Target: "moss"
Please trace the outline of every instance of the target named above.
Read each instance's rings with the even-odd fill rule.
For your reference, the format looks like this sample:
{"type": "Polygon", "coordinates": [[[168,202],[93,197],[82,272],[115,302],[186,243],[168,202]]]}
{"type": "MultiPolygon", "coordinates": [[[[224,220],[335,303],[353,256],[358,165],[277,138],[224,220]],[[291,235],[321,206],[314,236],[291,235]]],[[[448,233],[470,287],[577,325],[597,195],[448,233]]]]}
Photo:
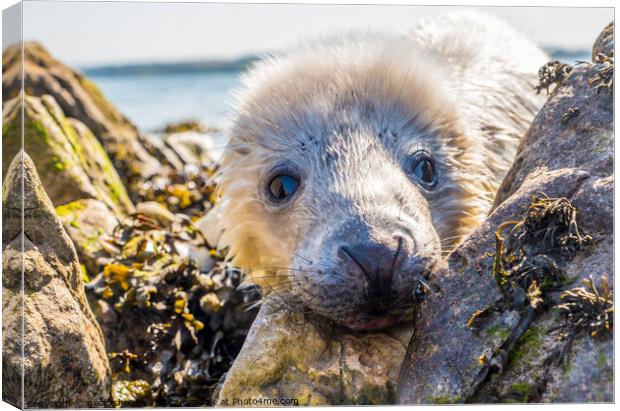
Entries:
{"type": "Polygon", "coordinates": [[[461,398],[457,396],[458,397],[442,396],[438,396],[436,397],[431,397],[426,399],[424,403],[433,404],[457,404],[461,402],[461,398]]]}
{"type": "Polygon", "coordinates": [[[365,385],[361,388],[360,393],[355,402],[359,405],[378,405],[395,404],[396,400],[396,390],[394,384],[389,381],[383,386],[371,384],[365,385]]]}
{"type": "Polygon", "coordinates": [[[82,275],[82,279],[84,283],[86,283],[90,282],[90,278],[88,274],[87,270],[84,264],[80,264],[80,267],[82,275]]]}
{"type": "Polygon", "coordinates": [[[573,362],[569,360],[566,360],[562,365],[562,371],[563,371],[565,375],[570,375],[574,367],[573,366],[573,362]]]}
{"type": "Polygon", "coordinates": [[[502,341],[503,341],[507,339],[509,335],[511,330],[510,327],[503,326],[499,324],[497,324],[490,327],[486,330],[486,336],[491,339],[496,339],[496,338],[502,341]]]}
{"type": "MultiPolygon", "coordinates": [[[[67,204],[56,207],[55,211],[58,217],[62,219],[64,224],[68,224],[72,227],[79,228],[78,220],[79,216],[79,213],[84,207],[80,199],[67,204]]],[[[84,246],[81,243],[80,246],[84,246]]]]}
{"type": "Polygon", "coordinates": [[[95,181],[94,184],[99,192],[108,197],[113,203],[111,206],[119,211],[130,210],[133,206],[125,188],[112,163],[103,147],[89,129],[86,129],[81,138],[78,138],[73,130],[70,133],[72,139],[83,141],[84,146],[88,150],[79,150],[84,168],[98,170],[101,177],[100,181],[95,181]]]}
{"type": "Polygon", "coordinates": [[[67,204],[56,207],[56,214],[60,217],[65,217],[72,214],[75,215],[76,213],[74,212],[84,209],[84,205],[79,200],[67,204]]]}
{"type": "Polygon", "coordinates": [[[597,136],[596,135],[595,140],[596,144],[594,148],[594,152],[599,153],[600,153],[604,152],[611,148],[612,144],[612,140],[613,141],[611,136],[607,134],[602,134],[597,136]]]}
{"type": "Polygon", "coordinates": [[[26,126],[30,126],[32,129],[37,134],[41,136],[46,144],[51,144],[51,139],[50,135],[47,130],[42,123],[34,121],[30,121],[32,122],[26,122],[26,126]]]}
{"type": "Polygon", "coordinates": [[[64,161],[61,160],[58,156],[54,155],[53,157],[52,155],[53,168],[58,171],[62,171],[66,169],[67,165],[64,161]]]}
{"type": "Polygon", "coordinates": [[[133,206],[126,191],[107,154],[97,139],[87,127],[67,119],[58,105],[50,98],[43,98],[27,97],[25,109],[26,113],[25,141],[26,151],[32,154],[37,153],[37,158],[33,158],[41,176],[50,175],[50,181],[42,181],[46,184],[54,185],[65,184],[82,187],[89,182],[97,193],[96,197],[102,201],[112,210],[121,215],[125,215],[132,210],[133,206]]]}
{"type": "Polygon", "coordinates": [[[605,352],[602,350],[600,350],[597,356],[596,364],[597,368],[603,370],[601,369],[605,368],[607,362],[607,358],[605,352]]]}
{"type": "Polygon", "coordinates": [[[509,363],[513,364],[529,360],[536,357],[539,351],[541,344],[541,340],[543,335],[543,331],[540,327],[532,326],[521,337],[514,348],[509,354],[509,363]]]}
{"type": "Polygon", "coordinates": [[[535,387],[532,383],[523,381],[525,382],[520,382],[512,384],[508,389],[508,393],[514,395],[518,396],[519,398],[518,402],[527,402],[531,398],[535,391],[535,387]]]}

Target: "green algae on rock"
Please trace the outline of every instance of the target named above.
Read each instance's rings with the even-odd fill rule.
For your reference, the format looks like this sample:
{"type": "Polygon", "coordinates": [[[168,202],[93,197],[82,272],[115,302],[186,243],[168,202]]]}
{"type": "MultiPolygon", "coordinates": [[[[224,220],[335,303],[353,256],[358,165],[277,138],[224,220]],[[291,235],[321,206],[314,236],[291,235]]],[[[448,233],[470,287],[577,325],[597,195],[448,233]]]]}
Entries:
{"type": "Polygon", "coordinates": [[[114,229],[118,223],[118,219],[114,214],[103,202],[93,199],[81,199],[56,207],[56,213],[62,222],[69,236],[75,245],[80,261],[85,267],[88,277],[98,273],[100,268],[99,259],[106,257],[104,240],[106,235],[112,235],[114,229]]]}
{"type": "Polygon", "coordinates": [[[136,179],[143,179],[160,171],[161,164],[145,150],[141,142],[142,137],[134,125],[117,110],[103,95],[95,84],[80,73],[68,67],[54,58],[38,42],[27,42],[22,44],[6,48],[3,52],[3,103],[18,96],[22,89],[22,79],[25,94],[37,97],[51,95],[65,115],[83,122],[105,149],[124,182],[129,186],[136,179]]]}
{"type": "MultiPolygon", "coordinates": [[[[133,206],[125,189],[118,175],[100,144],[83,124],[73,119],[67,119],[53,97],[46,95],[40,98],[26,95],[6,102],[3,114],[3,156],[12,157],[21,149],[21,110],[23,101],[24,123],[24,149],[32,158],[45,189],[55,205],[62,205],[76,200],[88,198],[100,200],[115,213],[122,216],[132,211],[133,206]]],[[[4,164],[3,177],[6,173],[8,164],[4,164]]]]}

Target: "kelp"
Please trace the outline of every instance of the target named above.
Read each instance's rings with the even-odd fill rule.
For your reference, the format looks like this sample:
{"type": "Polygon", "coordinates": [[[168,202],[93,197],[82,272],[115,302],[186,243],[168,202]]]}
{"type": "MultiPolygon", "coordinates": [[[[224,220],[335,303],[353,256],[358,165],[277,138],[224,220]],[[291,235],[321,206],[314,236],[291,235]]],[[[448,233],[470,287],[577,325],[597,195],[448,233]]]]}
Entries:
{"type": "Polygon", "coordinates": [[[607,89],[609,93],[613,93],[614,62],[613,50],[610,56],[600,53],[595,57],[594,62],[597,66],[597,72],[595,76],[589,80],[589,85],[594,86],[597,94],[601,92],[601,90],[607,89]]]}
{"type": "Polygon", "coordinates": [[[518,305],[525,302],[537,309],[544,301],[544,295],[549,291],[559,289],[563,284],[564,277],[557,264],[559,258],[571,259],[577,251],[592,243],[593,239],[590,235],[581,233],[577,223],[577,211],[567,198],[550,198],[543,193],[532,197],[526,217],[522,220],[505,222],[499,225],[495,233],[495,250],[491,273],[503,296],[501,301],[485,309],[474,311],[467,324],[474,328],[480,319],[508,305],[518,305]],[[504,230],[509,233],[504,237],[504,230]]]}

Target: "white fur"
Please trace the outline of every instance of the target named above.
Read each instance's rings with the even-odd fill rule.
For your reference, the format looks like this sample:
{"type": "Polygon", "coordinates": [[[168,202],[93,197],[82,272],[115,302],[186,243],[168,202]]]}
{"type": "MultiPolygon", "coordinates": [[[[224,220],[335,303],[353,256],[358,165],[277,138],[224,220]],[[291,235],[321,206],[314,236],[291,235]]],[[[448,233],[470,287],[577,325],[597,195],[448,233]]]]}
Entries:
{"type": "MultiPolygon", "coordinates": [[[[420,202],[421,214],[432,213],[432,222],[441,240],[460,238],[481,222],[490,207],[496,190],[513,159],[520,139],[544,100],[533,91],[537,70],[548,59],[537,47],[504,23],[490,17],[471,13],[459,13],[426,20],[404,35],[373,33],[350,34],[304,43],[287,52],[265,58],[243,77],[244,88],[238,92],[238,113],[228,146],[223,155],[219,186],[221,198],[212,215],[199,224],[220,247],[228,247],[234,263],[249,271],[257,283],[268,283],[262,276],[279,272],[273,267],[289,267],[305,237],[318,224],[329,230],[329,218],[336,218],[338,214],[320,215],[330,208],[328,195],[320,206],[307,199],[293,211],[278,213],[265,204],[260,194],[265,174],[277,159],[284,157],[318,173],[330,151],[343,154],[343,165],[362,161],[373,143],[361,138],[354,148],[344,136],[334,137],[333,125],[339,124],[348,130],[356,124],[369,123],[360,133],[368,135],[384,131],[417,136],[418,142],[401,142],[393,148],[395,156],[408,144],[426,145],[442,153],[447,182],[436,196],[420,202]],[[317,138],[326,151],[320,159],[298,153],[301,144],[314,145],[317,138]],[[374,108],[370,111],[365,110],[364,101],[374,108]]],[[[354,183],[362,177],[349,175],[343,167],[323,178],[334,180],[333,190],[345,196],[355,195],[370,198],[366,188],[354,183]]],[[[379,160],[372,168],[380,180],[388,177],[379,160]]],[[[307,189],[321,190],[314,184],[307,189]]]]}

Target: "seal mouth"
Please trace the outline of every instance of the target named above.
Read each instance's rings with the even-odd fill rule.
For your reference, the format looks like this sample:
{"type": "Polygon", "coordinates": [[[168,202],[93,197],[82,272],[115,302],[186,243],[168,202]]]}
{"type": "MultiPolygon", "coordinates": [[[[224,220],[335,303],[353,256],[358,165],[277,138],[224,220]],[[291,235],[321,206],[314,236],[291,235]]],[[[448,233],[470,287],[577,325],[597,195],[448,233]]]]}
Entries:
{"type": "Polygon", "coordinates": [[[341,324],[350,329],[356,331],[375,331],[384,329],[396,324],[402,320],[404,316],[403,314],[388,314],[384,315],[370,317],[359,318],[343,321],[341,324]]]}

